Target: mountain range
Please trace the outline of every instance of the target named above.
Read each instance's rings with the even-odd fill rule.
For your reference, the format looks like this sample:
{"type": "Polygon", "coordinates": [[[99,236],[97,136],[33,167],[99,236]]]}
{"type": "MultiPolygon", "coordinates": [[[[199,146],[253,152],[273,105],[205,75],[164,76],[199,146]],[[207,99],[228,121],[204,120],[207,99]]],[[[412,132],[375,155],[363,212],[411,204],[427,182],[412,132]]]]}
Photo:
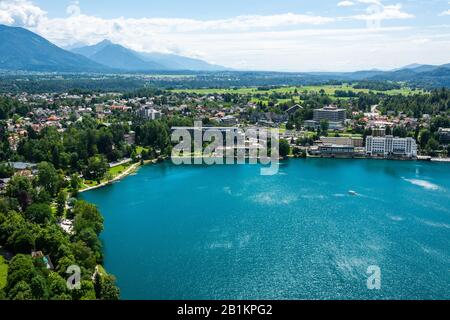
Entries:
{"type": "Polygon", "coordinates": [[[147,53],[137,52],[106,40],[94,45],[74,49],[70,51],[62,49],[40,36],[24,28],[0,25],[0,69],[4,70],[17,71],[64,72],[109,72],[142,71],[142,72],[179,70],[194,71],[223,71],[229,69],[200,60],[172,54],[156,53],[147,53]]]}
{"type": "Polygon", "coordinates": [[[154,70],[158,71],[167,70],[209,71],[224,71],[229,69],[217,65],[213,65],[201,60],[186,57],[178,55],[153,52],[151,53],[138,52],[113,43],[107,39],[95,45],[72,49],[72,52],[82,55],[96,62],[112,68],[128,71],[137,71],[154,70]]]}
{"type": "Polygon", "coordinates": [[[0,69],[7,70],[14,70],[52,72],[81,72],[85,71],[92,72],[99,72],[106,71],[108,68],[89,59],[83,56],[63,50],[42,37],[23,28],[0,25],[0,69]]]}
{"type": "MultiPolygon", "coordinates": [[[[53,44],[44,38],[24,28],[0,25],[0,70],[7,71],[69,72],[106,73],[140,72],[177,71],[197,71],[201,72],[210,71],[234,71],[221,66],[210,64],[204,61],[173,54],[157,53],[147,53],[135,51],[107,40],[91,46],[86,46],[67,51],[53,44]]],[[[403,81],[418,86],[441,87],[450,87],[450,64],[438,65],[413,64],[390,71],[372,70],[352,72],[342,72],[296,73],[307,79],[311,79],[315,81],[326,81],[330,80],[351,81],[371,80],[386,81],[403,81]]]]}

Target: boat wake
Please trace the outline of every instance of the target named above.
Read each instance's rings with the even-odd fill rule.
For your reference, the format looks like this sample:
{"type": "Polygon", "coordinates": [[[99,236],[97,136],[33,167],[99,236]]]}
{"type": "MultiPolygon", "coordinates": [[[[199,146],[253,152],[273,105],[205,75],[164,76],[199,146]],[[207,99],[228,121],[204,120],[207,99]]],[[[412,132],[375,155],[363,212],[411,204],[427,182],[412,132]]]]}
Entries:
{"type": "Polygon", "coordinates": [[[423,180],[415,179],[411,179],[401,178],[405,181],[417,186],[419,186],[425,189],[435,191],[440,189],[441,188],[437,185],[430,182],[423,180]]]}

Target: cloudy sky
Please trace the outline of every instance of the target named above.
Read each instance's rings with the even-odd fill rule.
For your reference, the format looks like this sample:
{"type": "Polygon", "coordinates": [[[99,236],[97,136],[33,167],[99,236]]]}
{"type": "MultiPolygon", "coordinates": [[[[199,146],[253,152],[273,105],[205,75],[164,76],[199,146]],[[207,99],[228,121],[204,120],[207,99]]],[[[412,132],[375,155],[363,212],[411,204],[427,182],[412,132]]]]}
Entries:
{"type": "Polygon", "coordinates": [[[24,27],[45,37],[59,46],[67,48],[96,43],[107,39],[136,50],[149,52],[154,51],[172,53],[195,57],[236,69],[290,71],[347,71],[378,68],[389,69],[413,63],[439,64],[450,63],[450,0],[321,0],[309,1],[295,0],[134,0],[0,0],[0,24],[24,27]]]}

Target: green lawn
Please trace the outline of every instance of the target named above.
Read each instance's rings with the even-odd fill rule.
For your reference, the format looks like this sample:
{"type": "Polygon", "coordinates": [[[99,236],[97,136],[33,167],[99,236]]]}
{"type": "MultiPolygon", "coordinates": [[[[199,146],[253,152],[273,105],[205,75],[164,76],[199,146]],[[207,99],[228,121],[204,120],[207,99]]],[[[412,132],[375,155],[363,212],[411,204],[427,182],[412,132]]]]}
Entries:
{"type": "Polygon", "coordinates": [[[121,165],[111,168],[109,168],[108,172],[114,177],[122,173],[128,168],[129,168],[130,164],[128,164],[130,163],[121,165]]]}
{"type": "MultiPolygon", "coordinates": [[[[111,168],[108,169],[107,176],[108,174],[113,178],[114,178],[126,171],[131,165],[131,163],[127,163],[111,168]]],[[[99,184],[95,181],[89,180],[84,180],[82,184],[82,189],[86,188],[91,187],[97,186],[99,184]]],[[[100,183],[108,182],[107,181],[109,180],[105,178],[100,181],[100,183]]]]}
{"type": "Polygon", "coordinates": [[[137,146],[136,148],[136,152],[137,154],[141,154],[144,150],[147,151],[148,151],[148,148],[143,147],[141,146],[137,146]]]}
{"type": "Polygon", "coordinates": [[[8,266],[3,256],[0,256],[0,289],[2,289],[6,286],[8,270],[8,266]]]}

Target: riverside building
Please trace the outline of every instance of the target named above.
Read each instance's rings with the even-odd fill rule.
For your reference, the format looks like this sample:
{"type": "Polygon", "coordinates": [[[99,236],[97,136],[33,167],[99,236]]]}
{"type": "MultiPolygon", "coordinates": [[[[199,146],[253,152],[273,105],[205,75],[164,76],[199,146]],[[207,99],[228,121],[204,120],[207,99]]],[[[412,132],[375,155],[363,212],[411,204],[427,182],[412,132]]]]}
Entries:
{"type": "Polygon", "coordinates": [[[380,137],[368,136],[366,139],[366,154],[371,156],[394,157],[402,157],[413,158],[417,157],[417,145],[415,139],[409,137],[407,138],[399,138],[388,135],[384,137],[380,137]]]}

